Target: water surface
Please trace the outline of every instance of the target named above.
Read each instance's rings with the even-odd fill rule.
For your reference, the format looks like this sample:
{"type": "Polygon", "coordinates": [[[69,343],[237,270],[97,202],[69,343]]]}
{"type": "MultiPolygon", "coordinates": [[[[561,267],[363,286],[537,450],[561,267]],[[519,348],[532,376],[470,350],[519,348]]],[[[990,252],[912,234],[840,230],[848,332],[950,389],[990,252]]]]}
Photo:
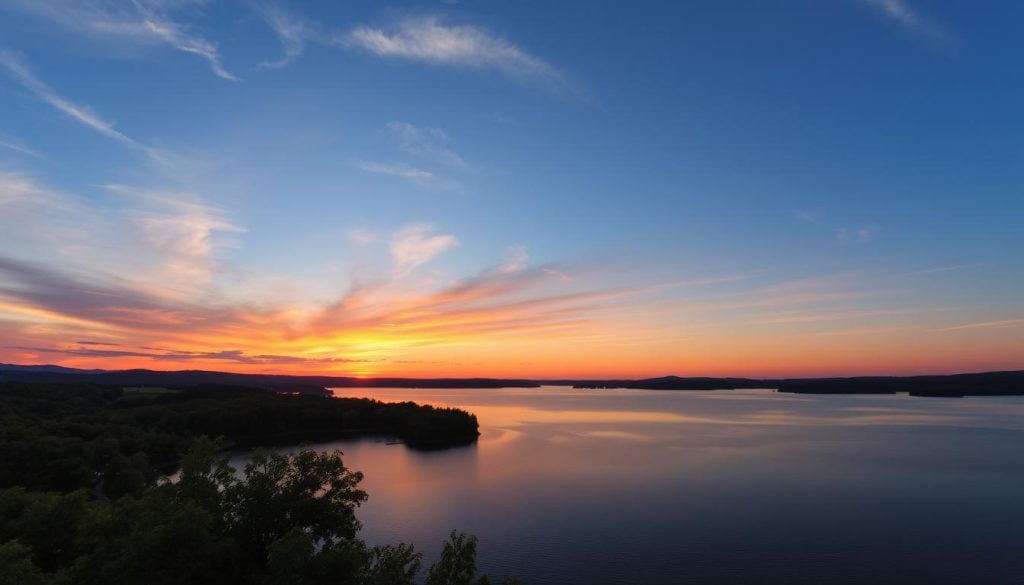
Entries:
{"type": "Polygon", "coordinates": [[[702,392],[623,390],[578,390],[549,386],[541,389],[337,389],[337,395],[370,397],[387,401],[408,400],[464,408],[478,415],[482,434],[477,446],[422,453],[376,439],[316,445],[321,449],[343,449],[347,466],[363,471],[370,499],[358,512],[370,543],[413,542],[433,562],[443,538],[453,527],[480,537],[480,568],[495,575],[515,574],[532,584],[693,583],[1024,583],[1024,398],[931,399],[902,396],[805,396],[753,390],[702,392]]]}

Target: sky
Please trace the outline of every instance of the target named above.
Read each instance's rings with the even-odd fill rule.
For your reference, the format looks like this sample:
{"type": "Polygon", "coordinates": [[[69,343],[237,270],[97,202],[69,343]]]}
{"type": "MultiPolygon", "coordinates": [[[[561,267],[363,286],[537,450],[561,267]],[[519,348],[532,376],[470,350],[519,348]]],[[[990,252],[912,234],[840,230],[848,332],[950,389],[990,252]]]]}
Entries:
{"type": "Polygon", "coordinates": [[[200,369],[245,372],[371,376],[638,377],[669,375],[792,376],[941,373],[1024,368],[1024,39],[1024,4],[1017,1],[826,0],[630,2],[497,0],[298,2],[264,0],[0,0],[0,362],[94,368],[200,369]]]}

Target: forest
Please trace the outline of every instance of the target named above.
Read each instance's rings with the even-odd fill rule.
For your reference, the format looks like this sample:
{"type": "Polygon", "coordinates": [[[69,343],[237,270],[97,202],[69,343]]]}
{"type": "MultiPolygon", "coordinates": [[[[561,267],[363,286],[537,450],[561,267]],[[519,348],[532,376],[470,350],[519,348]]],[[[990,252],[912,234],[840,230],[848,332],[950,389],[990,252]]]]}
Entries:
{"type": "Polygon", "coordinates": [[[354,583],[372,585],[462,585],[491,583],[489,577],[476,575],[476,538],[452,531],[439,558],[426,572],[426,581],[418,581],[423,557],[408,543],[371,547],[360,539],[356,509],[369,496],[358,487],[363,475],[345,466],[340,452],[322,453],[304,449],[292,456],[257,448],[242,471],[228,466],[228,450],[348,436],[383,435],[401,438],[411,448],[432,448],[475,441],[478,434],[476,417],[463,411],[406,403],[387,404],[372,400],[283,394],[235,387],[203,386],[180,389],[0,382],[0,585],[129,584],[258,584],[289,585],[354,583]]]}

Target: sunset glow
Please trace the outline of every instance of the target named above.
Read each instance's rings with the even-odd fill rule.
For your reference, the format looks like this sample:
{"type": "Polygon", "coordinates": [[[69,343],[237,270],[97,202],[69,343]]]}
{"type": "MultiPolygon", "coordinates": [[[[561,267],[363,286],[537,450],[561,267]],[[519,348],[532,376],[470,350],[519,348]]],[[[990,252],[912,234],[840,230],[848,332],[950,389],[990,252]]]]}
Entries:
{"type": "MultiPolygon", "coordinates": [[[[1021,84],[1009,82],[1001,42],[948,14],[893,13],[883,1],[834,3],[835,18],[810,5],[797,19],[759,7],[767,28],[708,11],[671,19],[680,30],[653,29],[617,48],[595,29],[563,43],[559,31],[577,15],[552,6],[545,22],[493,18],[471,3],[437,3],[433,14],[391,13],[368,6],[210,5],[170,1],[153,10],[15,0],[4,4],[0,77],[0,362],[90,368],[204,369],[236,372],[420,377],[629,378],[669,375],[774,376],[940,373],[1024,368],[1024,209],[1020,190],[1021,84]],[[818,51],[814,43],[824,26],[839,26],[838,50],[818,51]],[[163,23],[162,35],[131,27],[135,22],[163,23]],[[949,84],[973,83],[970,95],[949,89],[949,84]],[[700,30],[734,30],[709,40],[700,30]],[[951,103],[972,116],[949,116],[951,103]],[[850,80],[844,66],[868,77],[850,80]]],[[[587,18],[617,20],[604,6],[587,18]]]]}

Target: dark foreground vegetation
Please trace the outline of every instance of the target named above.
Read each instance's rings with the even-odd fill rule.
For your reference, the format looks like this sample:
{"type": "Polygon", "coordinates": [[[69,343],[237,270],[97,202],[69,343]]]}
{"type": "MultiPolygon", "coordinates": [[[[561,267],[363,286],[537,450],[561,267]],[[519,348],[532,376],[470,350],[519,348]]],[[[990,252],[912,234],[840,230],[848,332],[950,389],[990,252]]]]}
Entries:
{"type": "Polygon", "coordinates": [[[198,436],[224,437],[227,447],[291,444],[349,436],[382,435],[396,436],[412,447],[429,448],[473,443],[478,437],[476,417],[462,410],[418,405],[412,402],[388,403],[359,398],[329,398],[297,394],[287,395],[235,387],[203,386],[183,389],[139,388],[86,384],[41,384],[0,381],[0,488],[19,485],[29,489],[66,492],[99,484],[104,494],[118,497],[154,480],[157,474],[172,466],[198,436]]]}
{"type": "MultiPolygon", "coordinates": [[[[357,487],[363,476],[344,467],[340,452],[327,454],[303,451],[293,457],[259,449],[240,475],[228,466],[224,446],[292,442],[312,436],[386,434],[402,437],[409,443],[432,446],[476,440],[476,418],[464,411],[374,401],[277,394],[236,388],[206,387],[175,389],[4,382],[0,384],[0,585],[71,584],[333,584],[402,585],[416,583],[422,559],[410,545],[370,547],[359,539],[355,508],[368,497],[357,487]],[[178,468],[178,481],[168,481],[162,471],[178,468]]],[[[486,584],[489,578],[475,576],[476,539],[452,532],[440,560],[426,572],[427,585],[486,584]]]]}

